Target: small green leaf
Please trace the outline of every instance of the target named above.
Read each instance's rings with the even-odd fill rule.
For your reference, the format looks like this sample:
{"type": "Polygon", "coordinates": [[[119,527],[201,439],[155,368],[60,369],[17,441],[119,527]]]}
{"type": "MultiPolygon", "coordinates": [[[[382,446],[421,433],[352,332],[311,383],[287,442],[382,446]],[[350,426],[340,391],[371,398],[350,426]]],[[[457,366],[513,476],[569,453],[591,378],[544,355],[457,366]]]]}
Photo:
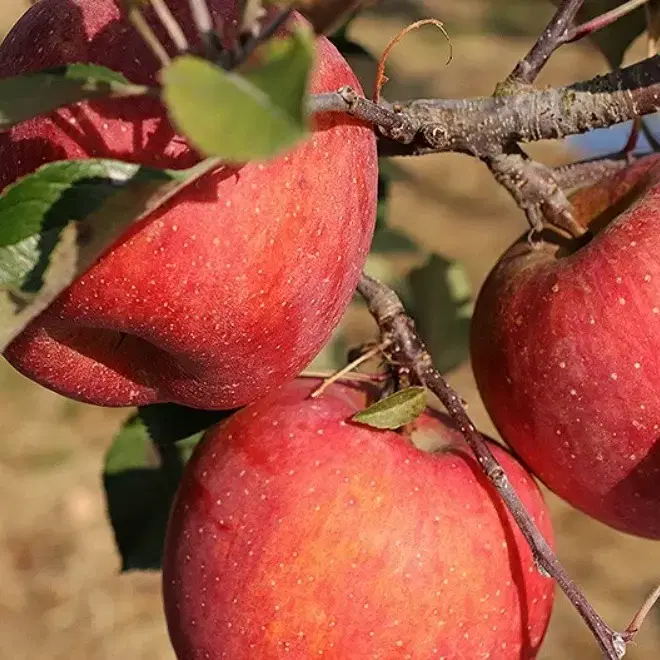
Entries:
{"type": "Polygon", "coordinates": [[[308,79],[313,61],[313,41],[307,30],[298,29],[289,38],[273,40],[266,45],[265,56],[260,65],[243,74],[226,71],[205,60],[189,55],[178,56],[162,73],[163,95],[173,121],[201,152],[236,162],[269,157],[292,145],[306,134],[307,126],[305,99],[308,79]]]}
{"type": "Polygon", "coordinates": [[[0,353],[16,337],[29,321],[46,308],[77,276],[83,272],[134,222],[150,213],[191,182],[218,165],[217,159],[209,159],[187,170],[157,170],[121,162],[90,159],[50,163],[6,189],[0,197],[0,343],[0,353]]]}
{"type": "Polygon", "coordinates": [[[137,413],[130,418],[116,436],[106,455],[103,476],[108,512],[122,560],[122,570],[156,570],[160,568],[163,544],[170,507],[187,460],[206,429],[230,415],[234,411],[206,412],[171,404],[157,404],[139,408],[137,413]]]}
{"type": "Polygon", "coordinates": [[[88,99],[112,95],[120,95],[143,94],[147,88],[131,84],[123,75],[101,66],[88,64],[71,64],[66,66],[18,76],[0,79],[0,130],[5,130],[18,123],[35,116],[48,113],[60,107],[88,99]]]}
{"type": "Polygon", "coordinates": [[[424,265],[411,271],[407,278],[407,287],[403,296],[404,304],[415,320],[420,335],[426,344],[435,365],[441,372],[447,372],[459,365],[467,358],[469,350],[469,330],[473,304],[470,285],[466,273],[460,264],[433,253],[424,265]]]}
{"type": "Polygon", "coordinates": [[[424,387],[410,387],[399,391],[381,400],[353,416],[352,420],[380,429],[395,429],[410,423],[423,413],[426,407],[426,392],[424,387]]]}

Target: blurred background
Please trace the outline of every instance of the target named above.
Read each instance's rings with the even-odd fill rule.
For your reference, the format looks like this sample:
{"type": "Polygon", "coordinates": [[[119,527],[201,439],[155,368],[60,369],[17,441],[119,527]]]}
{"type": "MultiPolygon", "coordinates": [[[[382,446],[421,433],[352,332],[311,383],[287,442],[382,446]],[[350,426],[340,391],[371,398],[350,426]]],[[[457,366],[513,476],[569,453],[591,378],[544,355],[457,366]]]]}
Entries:
{"type": "MultiPolygon", "coordinates": [[[[120,564],[106,515],[101,480],[103,454],[130,411],[101,409],[70,402],[23,379],[4,363],[0,363],[0,604],[0,660],[173,659],[163,620],[159,574],[119,573],[120,564]]],[[[447,42],[432,26],[411,34],[393,51],[388,68],[389,82],[384,91],[387,98],[437,97],[456,98],[490,94],[532,43],[554,8],[545,0],[385,0],[353,22],[349,36],[377,55],[392,37],[410,21],[430,16],[442,20],[451,38],[454,60],[447,66],[447,42]]],[[[526,228],[524,217],[481,165],[463,156],[441,155],[399,160],[388,209],[388,221],[422,245],[459,262],[474,294],[500,253],[526,228]]],[[[660,578],[660,545],[619,534],[589,519],[547,494],[554,518],[559,556],[602,616],[616,628],[623,629],[660,578]]],[[[601,657],[588,630],[560,593],[541,657],[545,660],[564,658],[596,659],[601,657]]],[[[543,85],[565,84],[607,71],[605,60],[586,43],[565,47],[552,58],[539,83],[543,85]]],[[[579,157],[578,149],[613,150],[625,144],[626,132],[617,131],[566,144],[535,145],[529,150],[545,162],[555,164],[579,157]]],[[[478,398],[469,365],[464,362],[449,373],[452,383],[469,403],[470,413],[483,431],[496,435],[478,398]]],[[[660,608],[652,613],[627,658],[644,660],[660,657],[660,608]]],[[[27,0],[0,0],[0,38],[27,7],[27,0]]],[[[343,329],[346,338],[361,338],[367,320],[358,311],[346,316],[343,329]]],[[[368,90],[372,87],[373,65],[364,61],[354,63],[368,90]]],[[[644,56],[645,46],[640,40],[625,58],[629,63],[644,56]]]]}

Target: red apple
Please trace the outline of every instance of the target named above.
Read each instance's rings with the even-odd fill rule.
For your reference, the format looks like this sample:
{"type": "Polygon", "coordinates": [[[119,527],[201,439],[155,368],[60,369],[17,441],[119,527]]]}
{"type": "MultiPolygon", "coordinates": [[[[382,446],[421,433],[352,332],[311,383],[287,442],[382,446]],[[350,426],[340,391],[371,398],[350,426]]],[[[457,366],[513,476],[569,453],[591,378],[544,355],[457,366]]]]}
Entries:
{"type": "MultiPolygon", "coordinates": [[[[486,658],[507,660],[534,657],[546,629],[553,599],[553,582],[538,573],[528,547],[492,486],[486,481],[458,431],[441,415],[427,412],[404,435],[351,423],[350,417],[366,403],[365,393],[348,386],[333,385],[318,399],[307,398],[318,382],[300,379],[247,408],[207,433],[186,469],[170,518],[164,553],[163,580],[166,615],[173,645],[179,660],[228,658],[232,660],[387,658],[486,658]],[[410,440],[435,452],[419,451],[410,440]]],[[[507,452],[493,445],[513,484],[546,537],[552,534],[548,512],[533,480],[507,452]]]]}
{"type": "MultiPolygon", "coordinates": [[[[224,409],[247,403],[296,376],[325,343],[351,298],[369,247],[376,212],[377,164],[375,137],[371,129],[341,114],[317,116],[311,137],[288,153],[266,162],[221,168],[196,182],[132,229],[15,340],[5,355],[19,371],[45,386],[72,398],[109,407],[172,401],[195,407],[224,409]]],[[[48,161],[71,158],[110,157],[156,166],[182,168],[198,162],[200,156],[173,130],[159,101],[126,99],[83,103],[25,122],[0,136],[0,189],[48,161]]],[[[28,10],[0,46],[0,76],[10,76],[70,62],[88,61],[112,67],[138,83],[155,83],[159,64],[112,0],[43,0],[28,10]]],[[[347,63],[325,38],[319,38],[311,92],[332,91],[344,85],[360,88],[347,63]]],[[[168,0],[192,43],[197,43],[187,0],[168,0]]],[[[212,16],[230,26],[238,4],[232,0],[211,0],[212,16]]],[[[170,43],[161,28],[156,30],[166,44],[170,43]]]]}
{"type": "Polygon", "coordinates": [[[472,327],[472,362],[479,389],[491,418],[501,434],[527,464],[553,491],[586,513],[624,532],[660,539],[660,375],[658,358],[660,343],[660,156],[642,159],[619,174],[577,193],[573,198],[577,218],[596,235],[585,245],[548,230],[542,241],[531,245],[523,238],[506,252],[488,277],[477,300],[472,327]]]}

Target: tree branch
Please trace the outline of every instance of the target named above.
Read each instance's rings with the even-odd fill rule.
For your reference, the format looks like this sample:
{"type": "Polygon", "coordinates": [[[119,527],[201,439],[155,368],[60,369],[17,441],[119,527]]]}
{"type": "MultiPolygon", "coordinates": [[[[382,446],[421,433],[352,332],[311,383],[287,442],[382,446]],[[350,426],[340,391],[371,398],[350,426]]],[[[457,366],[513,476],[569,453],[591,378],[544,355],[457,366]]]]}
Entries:
{"type": "Polygon", "coordinates": [[[565,37],[584,1],[585,0],[563,0],[549,23],[525,57],[519,62],[504,82],[498,87],[501,93],[506,93],[523,85],[531,85],[536,79],[538,75],[552,54],[564,41],[565,37]]]}
{"type": "Polygon", "coordinates": [[[391,342],[391,348],[387,350],[396,369],[428,388],[439,398],[457,425],[477,459],[479,466],[498,492],[511,513],[533,552],[538,567],[554,579],[575,607],[591,630],[606,658],[613,660],[621,660],[625,652],[626,640],[622,634],[611,629],[593,608],[559,561],[529,515],[502,468],[467,414],[461,398],[434,367],[430,356],[415,329],[414,322],[407,314],[398,296],[389,288],[370,276],[363,274],[358,287],[380,329],[381,341],[391,342]]]}
{"type": "Polygon", "coordinates": [[[312,98],[310,108],[313,112],[342,111],[375,124],[384,137],[405,144],[407,148],[393,147],[394,155],[448,152],[464,153],[481,158],[503,152],[506,145],[515,142],[529,142],[561,138],[624,122],[660,110],[660,56],[654,56],[621,70],[561,88],[523,91],[514,95],[460,100],[425,99],[376,105],[344,87],[340,94],[322,94],[312,98]],[[348,102],[351,91],[354,99],[348,102]]]}

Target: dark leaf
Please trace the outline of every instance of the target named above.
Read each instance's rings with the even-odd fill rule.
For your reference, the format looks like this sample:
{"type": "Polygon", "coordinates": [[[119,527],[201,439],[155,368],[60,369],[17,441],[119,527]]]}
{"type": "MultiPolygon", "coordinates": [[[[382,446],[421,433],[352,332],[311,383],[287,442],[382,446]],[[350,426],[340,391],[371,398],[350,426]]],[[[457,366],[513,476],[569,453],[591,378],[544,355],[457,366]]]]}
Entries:
{"type": "Polygon", "coordinates": [[[408,285],[403,297],[407,308],[415,320],[419,332],[426,344],[436,367],[442,372],[447,372],[459,365],[467,358],[469,347],[469,331],[472,308],[471,292],[467,277],[461,265],[434,253],[422,267],[412,270],[408,276],[408,285]]]}
{"type": "Polygon", "coordinates": [[[159,404],[140,408],[125,424],[114,440],[106,455],[103,478],[109,515],[122,561],[122,570],[156,570],[160,568],[163,544],[170,507],[184,468],[194,448],[207,428],[231,415],[234,411],[216,412],[200,411],[172,404],[159,404]]]}

